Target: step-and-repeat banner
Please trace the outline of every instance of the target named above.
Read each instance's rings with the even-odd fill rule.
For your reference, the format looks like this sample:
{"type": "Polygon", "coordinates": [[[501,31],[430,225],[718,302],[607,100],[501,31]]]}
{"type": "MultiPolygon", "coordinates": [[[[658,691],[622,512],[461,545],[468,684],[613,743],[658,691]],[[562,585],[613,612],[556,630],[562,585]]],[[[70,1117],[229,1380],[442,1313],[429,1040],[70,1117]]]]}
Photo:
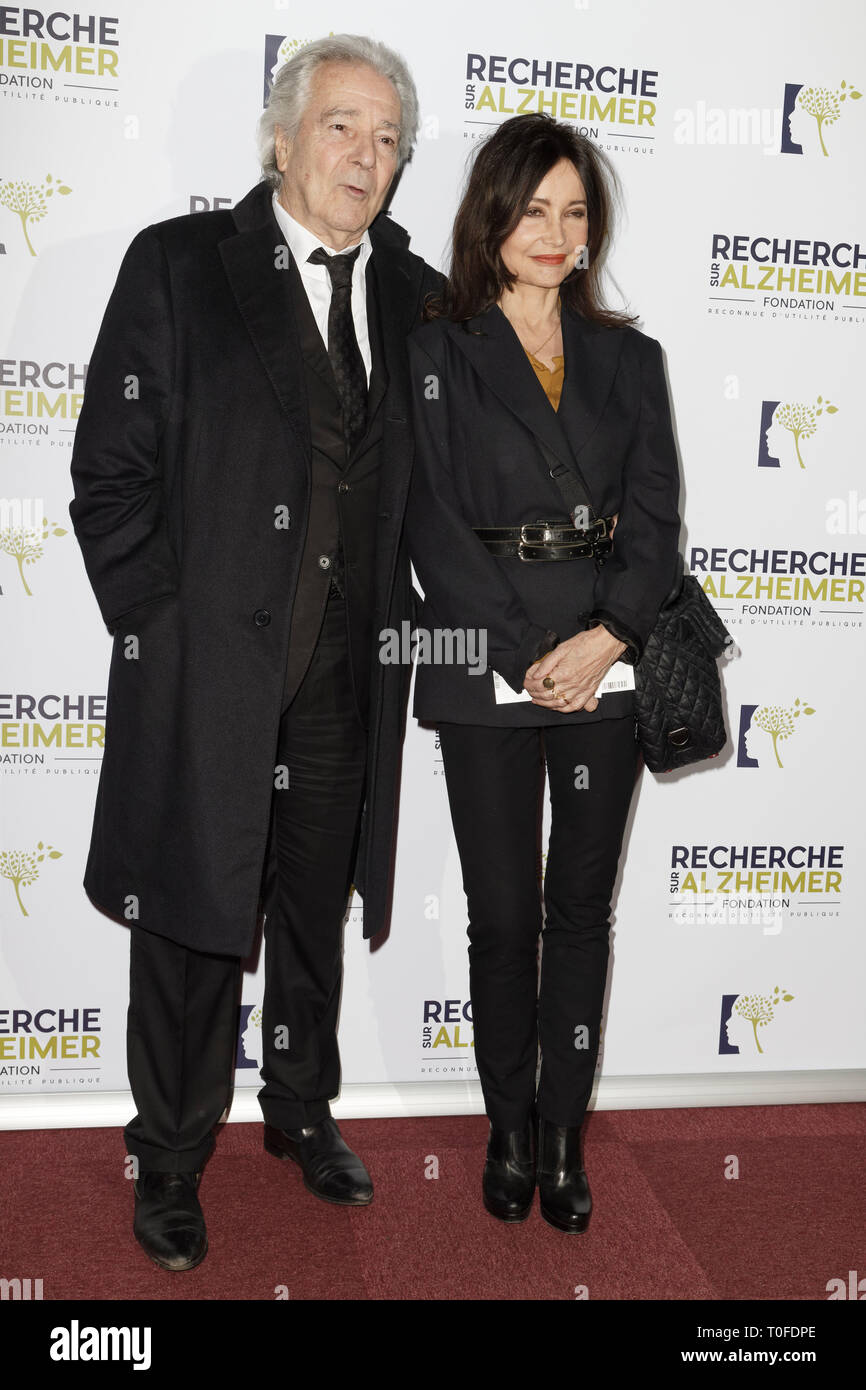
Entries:
{"type": "MultiPolygon", "coordinates": [[[[513,113],[543,111],[572,124],[611,157],[625,198],[611,265],[610,302],[630,308],[664,347],[683,471],[683,552],[737,642],[723,670],[730,745],[720,760],[670,777],[640,776],[613,917],[613,957],[601,1062],[604,1076],[856,1068],[864,1065],[863,682],[866,498],[862,460],[866,255],[862,160],[866,136],[864,12],[856,1],[733,0],[719,11],[684,0],[555,0],[542,8],[487,0],[431,6],[330,0],[318,8],[260,0],[91,0],[95,11],[0,7],[0,241],[4,335],[0,365],[0,786],[0,1096],[124,1089],[128,932],[90,906],[81,886],[103,744],[109,645],[68,519],[71,450],[93,341],[125,247],[144,224],[233,204],[259,179],[253,135],[269,76],[303,43],[329,32],[361,30],[400,49],[414,70],[423,109],[420,139],[391,207],[421,255],[442,267],[466,164],[479,140],[513,113]]],[[[467,979],[466,914],[436,732],[410,722],[406,745],[392,932],[373,949],[361,939],[358,906],[349,912],[340,1034],[344,1084],[476,1079],[467,979]]],[[[237,1085],[260,1084],[262,955],[247,963],[237,1051],[237,1085]]]]}

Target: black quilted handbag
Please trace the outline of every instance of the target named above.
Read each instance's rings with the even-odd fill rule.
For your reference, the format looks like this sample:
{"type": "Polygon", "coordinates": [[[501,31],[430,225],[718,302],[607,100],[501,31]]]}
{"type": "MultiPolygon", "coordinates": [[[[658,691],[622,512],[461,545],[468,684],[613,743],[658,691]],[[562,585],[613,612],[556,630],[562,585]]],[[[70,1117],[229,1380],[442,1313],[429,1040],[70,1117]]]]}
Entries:
{"type": "Polygon", "coordinates": [[[696,761],[717,756],[726,743],[718,660],[732,639],[694,575],[684,574],[676,591],[660,610],[658,620],[646,643],[640,660],[635,666],[635,710],[638,736],[645,764],[653,772],[667,772],[696,761]]]}

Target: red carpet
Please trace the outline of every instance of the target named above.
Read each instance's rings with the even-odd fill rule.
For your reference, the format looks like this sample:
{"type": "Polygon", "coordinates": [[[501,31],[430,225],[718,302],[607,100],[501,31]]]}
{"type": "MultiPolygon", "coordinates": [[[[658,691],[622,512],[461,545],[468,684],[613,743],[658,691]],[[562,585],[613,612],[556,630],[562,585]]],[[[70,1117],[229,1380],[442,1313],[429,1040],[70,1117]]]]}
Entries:
{"type": "Polygon", "coordinates": [[[132,1191],[123,1174],[124,1145],[119,1130],[0,1132],[4,1195],[0,1217],[0,1277],[43,1279],[43,1299],[273,1300],[280,1285],[291,1300],[573,1300],[580,1285],[592,1300],[826,1300],[828,1280],[865,1272],[866,1189],[862,1178],[866,1106],[838,1105],[595,1113],[588,1122],[585,1155],[596,1207],[586,1236],[564,1236],[543,1222],[536,1207],[523,1225],[506,1226],[487,1215],[480,1202],[480,1179],[488,1123],[481,1117],[345,1121],[340,1129],[369,1166],[377,1191],[371,1208],[354,1210],[327,1205],[306,1192],[297,1169],[263,1154],[260,1125],[225,1125],[202,1181],[201,1196],[209,1230],[210,1254],[196,1271],[165,1274],[148,1261],[132,1237],[132,1191]],[[733,1155],[739,1163],[739,1178],[725,1179],[733,1155]],[[438,1178],[425,1177],[433,1157],[438,1161],[438,1178]]]}

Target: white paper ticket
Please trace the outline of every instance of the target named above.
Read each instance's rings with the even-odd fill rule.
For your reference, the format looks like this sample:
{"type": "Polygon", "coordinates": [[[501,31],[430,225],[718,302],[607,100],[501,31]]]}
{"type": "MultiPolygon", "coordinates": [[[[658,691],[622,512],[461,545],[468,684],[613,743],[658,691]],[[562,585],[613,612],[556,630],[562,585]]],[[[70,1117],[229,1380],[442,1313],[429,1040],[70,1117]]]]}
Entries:
{"type": "MultiPolygon", "coordinates": [[[[618,660],[609,669],[595,693],[597,699],[605,694],[635,689],[634,667],[618,660]]],[[[497,672],[492,671],[496,704],[505,704],[531,700],[530,692],[523,690],[517,694],[497,672]]]]}
{"type": "Polygon", "coordinates": [[[618,692],[635,689],[634,666],[617,660],[609,669],[595,693],[596,697],[600,697],[604,694],[618,692]]]}

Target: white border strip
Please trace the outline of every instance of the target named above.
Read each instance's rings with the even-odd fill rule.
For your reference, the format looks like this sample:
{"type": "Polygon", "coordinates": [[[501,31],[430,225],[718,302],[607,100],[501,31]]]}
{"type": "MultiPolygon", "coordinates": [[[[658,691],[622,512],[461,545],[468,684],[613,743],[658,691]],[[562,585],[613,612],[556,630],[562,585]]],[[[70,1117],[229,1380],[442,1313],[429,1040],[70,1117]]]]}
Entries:
{"type": "MultiPolygon", "coordinates": [[[[590,1109],[609,1110],[860,1102],[866,1100],[866,1070],[847,1069],[788,1072],[605,1077],[596,1083],[590,1109]]],[[[332,1107],[336,1119],[484,1114],[480,1083],[455,1081],[346,1085],[332,1107]]],[[[135,1112],[130,1091],[80,1093],[62,1096],[25,1095],[0,1097],[0,1130],[123,1127],[135,1112]]],[[[262,1118],[255,1087],[236,1088],[229,1117],[229,1122],[259,1122],[262,1118]]]]}

